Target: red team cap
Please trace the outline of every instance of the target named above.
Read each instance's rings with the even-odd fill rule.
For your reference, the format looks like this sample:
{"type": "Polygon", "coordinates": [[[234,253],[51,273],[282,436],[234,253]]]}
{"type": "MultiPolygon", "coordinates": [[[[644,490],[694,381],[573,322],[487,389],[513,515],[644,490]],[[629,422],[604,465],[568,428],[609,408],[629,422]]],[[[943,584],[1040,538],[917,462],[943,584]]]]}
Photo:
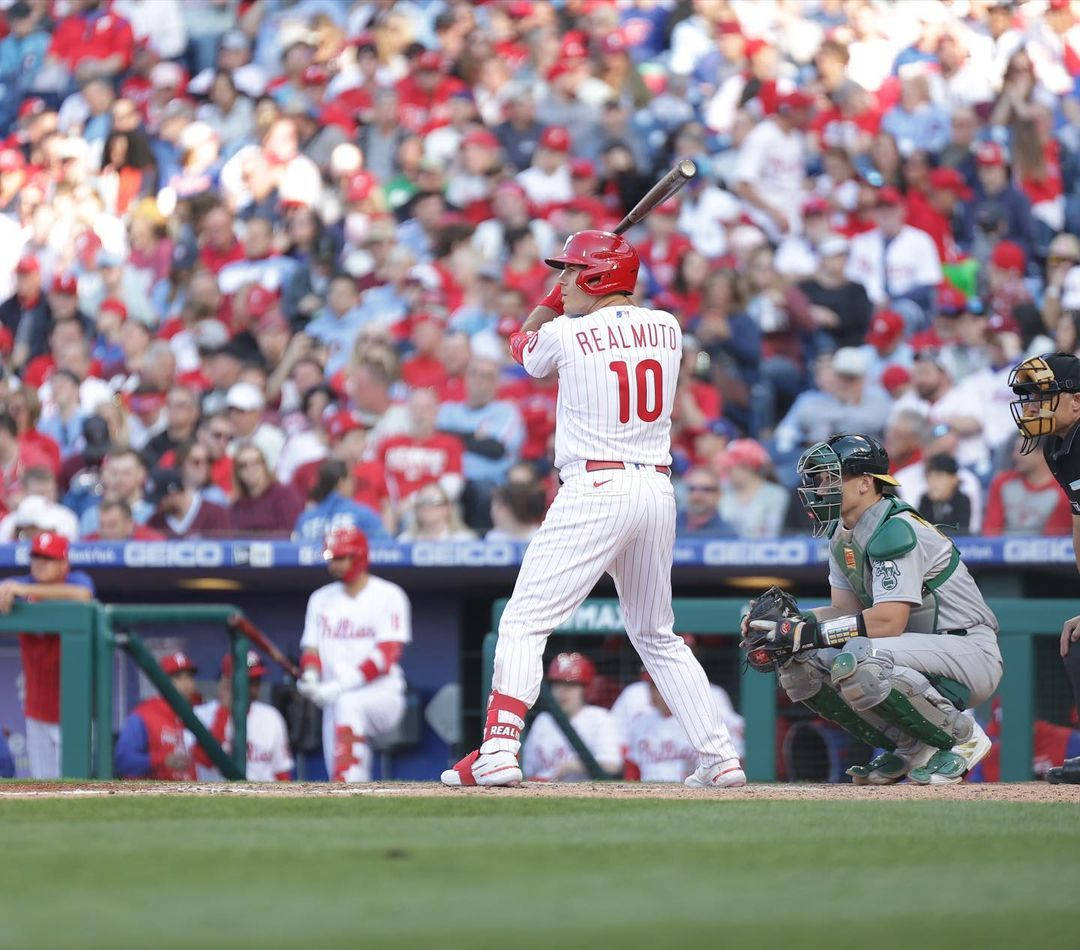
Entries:
{"type": "Polygon", "coordinates": [[[52,284],[52,289],[54,293],[59,294],[75,295],[77,292],[77,281],[74,275],[62,273],[58,273],[54,277],[52,284]]]}
{"type": "Polygon", "coordinates": [[[967,298],[962,292],[950,284],[946,283],[939,287],[936,300],[938,312],[950,316],[955,316],[967,310],[967,298]]]}
{"type": "Polygon", "coordinates": [[[587,687],[593,681],[595,674],[595,667],[589,658],[578,652],[561,653],[554,657],[547,670],[547,677],[549,681],[579,684],[587,687]]]}
{"type": "Polygon", "coordinates": [[[990,142],[984,142],[977,147],[975,151],[975,157],[977,165],[986,166],[1001,166],[1006,163],[1006,159],[1004,149],[998,143],[990,142]]]}
{"type": "Polygon", "coordinates": [[[16,266],[16,273],[21,274],[36,273],[40,271],[40,266],[37,258],[31,255],[26,255],[19,260],[16,266]]]}
{"type": "Polygon", "coordinates": [[[902,206],[904,202],[903,196],[899,190],[891,186],[886,186],[879,189],[877,193],[876,202],[876,207],[895,207],[902,206]]]}
{"type": "Polygon", "coordinates": [[[473,146],[491,149],[495,149],[499,147],[498,139],[489,129],[477,129],[468,133],[464,138],[462,142],[463,146],[473,146]]]}
{"type": "Polygon", "coordinates": [[[346,410],[342,410],[331,415],[325,423],[327,433],[332,442],[337,443],[349,432],[365,427],[354,414],[346,410]]]}
{"type": "Polygon", "coordinates": [[[929,184],[932,189],[952,192],[961,200],[969,200],[974,196],[962,175],[954,168],[946,167],[940,167],[929,171],[929,184]]]}
{"type": "Polygon", "coordinates": [[[910,373],[905,367],[898,365],[891,365],[884,370],[881,376],[881,382],[883,387],[893,396],[902,387],[910,383],[911,379],[910,373]]]}
{"type": "Polygon", "coordinates": [[[800,110],[808,110],[812,108],[814,104],[814,98],[802,90],[797,89],[780,97],[778,103],[778,108],[782,111],[790,112],[800,110]]]}
{"type": "Polygon", "coordinates": [[[590,178],[596,176],[596,168],[594,163],[590,159],[577,157],[571,160],[570,165],[570,173],[572,177],[583,178],[590,178]]]}
{"type": "Polygon", "coordinates": [[[443,56],[438,52],[431,49],[420,54],[415,61],[415,69],[422,71],[441,71],[443,68],[443,56]]]}
{"type": "Polygon", "coordinates": [[[1023,273],[1026,267],[1026,256],[1022,247],[1014,242],[1008,241],[1001,241],[994,247],[991,258],[992,265],[1002,270],[1023,273]]]}
{"type": "Polygon", "coordinates": [[[539,145],[544,148],[560,152],[568,152],[570,145],[570,139],[568,131],[565,127],[559,126],[549,126],[543,130],[539,139],[539,145]]]}
{"type": "MultiPolygon", "coordinates": [[[[123,302],[116,298],[108,298],[100,304],[99,312],[103,313],[108,312],[112,312],[117,314],[122,322],[126,320],[128,315],[127,309],[123,302]]],[[[75,293],[74,288],[69,291],[65,290],[57,290],[57,292],[68,293],[75,293]]],[[[70,278],[73,285],[74,283],[74,278],[70,278]]]]}
{"type": "Polygon", "coordinates": [[[903,337],[905,330],[905,322],[900,315],[892,311],[882,311],[875,316],[866,337],[865,342],[873,346],[880,351],[885,349],[893,344],[903,337]]]}
{"type": "Polygon", "coordinates": [[[53,532],[45,531],[36,535],[32,543],[31,552],[32,556],[45,558],[53,560],[67,560],[69,552],[69,543],[67,538],[53,532]]]}
{"type": "MultiPolygon", "coordinates": [[[[255,650],[247,650],[246,661],[249,678],[260,678],[266,675],[268,671],[261,658],[255,650]]],[[[231,677],[233,672],[233,661],[231,653],[227,653],[224,657],[221,664],[221,675],[224,677],[231,677]]]]}
{"type": "Polygon", "coordinates": [[[364,201],[369,197],[377,183],[375,176],[365,171],[360,171],[353,174],[348,180],[346,194],[346,199],[349,203],[364,201]]]}
{"type": "Polygon", "coordinates": [[[160,664],[163,671],[170,677],[182,672],[189,672],[193,674],[197,673],[197,668],[184,651],[177,651],[166,656],[160,660],[160,664]]]}

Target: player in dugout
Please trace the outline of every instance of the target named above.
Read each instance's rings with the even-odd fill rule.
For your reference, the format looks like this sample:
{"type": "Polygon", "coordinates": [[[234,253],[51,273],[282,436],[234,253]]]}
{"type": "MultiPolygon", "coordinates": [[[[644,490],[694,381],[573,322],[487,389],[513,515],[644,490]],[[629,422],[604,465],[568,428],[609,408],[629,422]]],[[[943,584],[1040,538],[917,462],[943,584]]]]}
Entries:
{"type": "MultiPolygon", "coordinates": [[[[60,777],[61,753],[61,737],[59,721],[60,661],[61,644],[59,634],[20,633],[20,647],[25,685],[24,708],[26,720],[26,744],[31,779],[51,779],[60,777]]],[[[90,601],[96,596],[93,581],[85,572],[70,570],[68,560],[69,542],[63,535],[43,530],[35,536],[31,545],[29,574],[0,581],[0,613],[9,613],[16,600],[32,603],[44,601],[90,601]]]]}
{"type": "MultiPolygon", "coordinates": [[[[1073,353],[1055,352],[1029,358],[1015,366],[1008,382],[1016,397],[1011,404],[1013,418],[1023,437],[1020,452],[1024,454],[1040,448],[1051,472],[1068,498],[1072,514],[1072,531],[1075,556],[1080,571],[1080,444],[1077,440],[1080,418],[1080,360],[1073,353]]],[[[1070,681],[1077,706],[1080,710],[1080,614],[1064,621],[1060,641],[1060,652],[1070,681]]],[[[1080,757],[1072,757],[1047,772],[1047,780],[1053,783],[1080,784],[1080,757]]]]}
{"type": "MultiPolygon", "coordinates": [[[[123,778],[142,778],[161,781],[194,781],[196,777],[195,764],[188,751],[184,723],[163,696],[155,696],[138,704],[125,719],[116,743],[114,757],[116,773],[123,778]]],[[[178,651],[164,657],[160,662],[161,668],[181,695],[190,703],[196,694],[195,675],[198,669],[184,652],[178,651]]]]}
{"type": "Polygon", "coordinates": [[[992,748],[988,737],[967,710],[991,698],[1001,678],[1002,662],[997,640],[998,624],[951,540],[896,497],[897,482],[889,473],[889,457],[877,440],[861,435],[839,435],[810,447],[798,461],[799,496],[817,537],[828,537],[831,605],[803,611],[791,596],[775,587],[753,601],[741,627],[750,665],[763,670],[778,669],[780,684],[793,702],[800,702],[880,752],[866,765],[847,770],[856,784],[886,785],[907,779],[923,785],[958,783],[992,748]]]}

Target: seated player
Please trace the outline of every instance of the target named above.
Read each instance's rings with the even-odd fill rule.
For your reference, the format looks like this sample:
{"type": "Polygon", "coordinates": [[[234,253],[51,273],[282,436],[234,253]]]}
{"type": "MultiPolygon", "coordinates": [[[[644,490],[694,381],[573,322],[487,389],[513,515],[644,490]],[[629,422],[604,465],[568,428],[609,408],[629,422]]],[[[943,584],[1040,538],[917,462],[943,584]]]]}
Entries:
{"type": "MultiPolygon", "coordinates": [[[[124,778],[142,778],[163,781],[194,781],[196,777],[195,764],[187,748],[188,739],[183,722],[163,696],[155,696],[140,703],[133,709],[124,722],[116,742],[114,757],[116,774],[124,778]]],[[[198,669],[185,653],[178,651],[163,658],[160,663],[163,672],[169,677],[179,693],[190,703],[196,692],[195,675],[198,669]]]]}
{"type": "MultiPolygon", "coordinates": [[[[249,686],[249,701],[246,731],[247,753],[246,780],[264,782],[290,780],[294,763],[289,747],[286,723],[280,712],[274,707],[259,700],[262,682],[267,670],[256,651],[248,650],[247,655],[249,686]]],[[[222,660],[217,698],[197,707],[195,713],[227,753],[232,748],[233,726],[231,715],[233,660],[230,652],[222,660]]],[[[195,756],[199,781],[222,781],[223,777],[202,748],[196,747],[195,756]]]]}
{"type": "Polygon", "coordinates": [[[869,764],[847,770],[857,784],[889,784],[908,778],[919,784],[957,783],[990,751],[991,742],[977,722],[964,711],[991,698],[1001,678],[1002,662],[997,641],[998,624],[952,542],[895,497],[896,480],[890,476],[888,455],[876,440],[860,435],[839,435],[809,448],[798,461],[799,497],[812,522],[815,536],[830,538],[829,573],[832,605],[802,612],[792,597],[775,588],[753,602],[742,629],[751,664],[762,669],[778,668],[780,684],[793,702],[802,702],[861,741],[882,750],[869,764]]]}
{"type": "MultiPolygon", "coordinates": [[[[601,768],[610,773],[618,773],[622,764],[618,732],[610,712],[602,707],[585,704],[585,692],[595,675],[593,663],[582,654],[575,652],[556,655],[546,672],[553,697],[601,768]]],[[[534,720],[523,745],[523,770],[526,780],[557,782],[586,781],[590,776],[551,714],[541,711],[534,720]]]]}
{"type": "Polygon", "coordinates": [[[649,706],[633,719],[629,732],[623,778],[632,781],[655,782],[683,782],[696,768],[698,756],[688,736],[676,717],[672,713],[650,677],[647,681],[649,706]]]}
{"type": "MultiPolygon", "coordinates": [[[[611,714],[616,723],[623,746],[627,747],[634,719],[641,713],[653,709],[651,697],[652,689],[651,680],[644,670],[639,680],[626,686],[612,705],[611,714]]],[[[744,754],[744,739],[745,723],[743,717],[736,712],[728,694],[721,686],[709,683],[712,695],[740,759],[744,754]]],[[[697,638],[691,634],[677,634],[696,655],[698,643],[697,638]]]]}
{"type": "Polygon", "coordinates": [[[368,573],[368,545],[366,535],[355,527],[333,530],[326,537],[324,556],[335,581],[316,590],[309,599],[301,643],[303,675],[298,685],[300,693],[323,708],[323,752],[331,781],[364,782],[371,781],[372,741],[396,731],[405,713],[405,677],[398,663],[405,644],[411,640],[410,602],[400,586],[368,573]]]}

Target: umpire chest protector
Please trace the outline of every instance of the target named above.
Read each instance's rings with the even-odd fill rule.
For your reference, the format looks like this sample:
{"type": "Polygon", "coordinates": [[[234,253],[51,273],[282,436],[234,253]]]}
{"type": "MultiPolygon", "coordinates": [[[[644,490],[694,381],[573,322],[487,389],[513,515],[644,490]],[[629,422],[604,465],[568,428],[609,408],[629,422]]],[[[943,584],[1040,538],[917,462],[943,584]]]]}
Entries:
{"type": "MultiPolygon", "coordinates": [[[[913,550],[918,542],[915,529],[904,513],[919,518],[912,507],[894,497],[885,497],[866,510],[851,531],[839,524],[830,540],[830,549],[833,559],[865,610],[873,605],[873,576],[875,569],[883,577],[881,587],[888,591],[890,570],[897,572],[892,562],[913,550]]],[[[931,578],[923,580],[921,605],[912,607],[906,629],[911,632],[937,633],[938,590],[953,574],[960,560],[958,551],[950,541],[951,555],[947,566],[931,578]]]]}

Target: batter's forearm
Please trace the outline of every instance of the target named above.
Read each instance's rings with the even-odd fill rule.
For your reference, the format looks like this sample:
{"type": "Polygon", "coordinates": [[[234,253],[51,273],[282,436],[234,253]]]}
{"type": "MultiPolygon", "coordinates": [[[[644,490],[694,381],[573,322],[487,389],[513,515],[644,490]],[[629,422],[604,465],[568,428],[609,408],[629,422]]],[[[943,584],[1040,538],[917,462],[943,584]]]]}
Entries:
{"type": "Polygon", "coordinates": [[[526,319],[522,327],[522,332],[526,332],[539,330],[541,326],[549,322],[559,315],[556,310],[542,304],[535,307],[526,319]]]}

